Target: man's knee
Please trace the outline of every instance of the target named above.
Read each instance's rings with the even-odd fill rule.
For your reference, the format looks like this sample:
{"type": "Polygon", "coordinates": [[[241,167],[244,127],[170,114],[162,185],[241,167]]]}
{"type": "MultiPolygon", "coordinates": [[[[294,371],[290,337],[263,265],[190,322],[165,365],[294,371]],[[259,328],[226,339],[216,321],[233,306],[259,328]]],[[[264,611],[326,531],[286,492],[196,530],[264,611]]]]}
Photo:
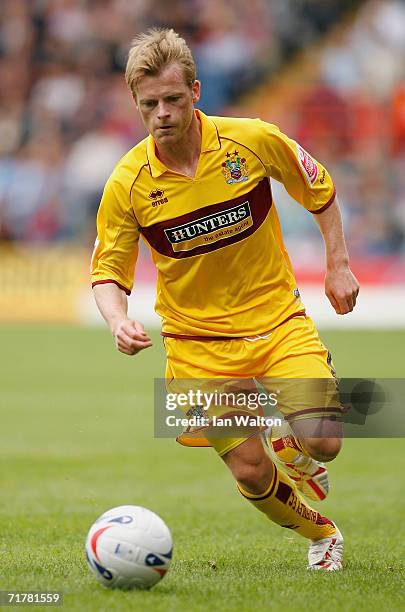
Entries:
{"type": "Polygon", "coordinates": [[[263,458],[250,461],[242,460],[234,465],[233,474],[236,480],[245,488],[250,491],[261,493],[268,486],[269,478],[272,472],[271,466],[269,465],[269,461],[263,458]]]}
{"type": "Polygon", "coordinates": [[[303,445],[310,456],[316,460],[324,462],[332,461],[336,457],[340,451],[342,446],[342,438],[308,438],[303,441],[303,445]]]}
{"type": "Polygon", "coordinates": [[[225,455],[223,459],[228,466],[237,482],[246,490],[254,494],[260,494],[268,487],[271,481],[273,473],[273,466],[271,460],[262,446],[260,439],[250,439],[225,455]]]}
{"type": "Polygon", "coordinates": [[[342,447],[343,431],[343,427],[342,422],[330,417],[324,417],[322,418],[311,418],[294,421],[291,425],[295,434],[302,442],[305,449],[311,457],[319,461],[325,462],[333,460],[337,455],[342,447]]]}

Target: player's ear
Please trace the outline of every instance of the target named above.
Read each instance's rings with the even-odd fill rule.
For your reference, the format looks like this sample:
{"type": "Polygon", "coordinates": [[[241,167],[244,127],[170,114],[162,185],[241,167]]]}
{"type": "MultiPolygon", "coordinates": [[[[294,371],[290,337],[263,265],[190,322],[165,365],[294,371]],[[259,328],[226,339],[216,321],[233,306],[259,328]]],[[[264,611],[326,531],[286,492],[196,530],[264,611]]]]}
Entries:
{"type": "Polygon", "coordinates": [[[200,94],[201,84],[199,80],[195,80],[192,86],[192,96],[193,104],[195,104],[200,98],[200,94]]]}

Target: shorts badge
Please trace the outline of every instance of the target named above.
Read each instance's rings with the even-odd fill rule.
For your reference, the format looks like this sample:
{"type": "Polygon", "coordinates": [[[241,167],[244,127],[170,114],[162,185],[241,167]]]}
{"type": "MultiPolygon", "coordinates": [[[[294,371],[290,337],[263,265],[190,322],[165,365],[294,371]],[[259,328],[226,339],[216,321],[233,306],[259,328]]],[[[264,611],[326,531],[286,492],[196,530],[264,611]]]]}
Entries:
{"type": "Polygon", "coordinates": [[[232,153],[227,152],[226,157],[227,157],[226,161],[222,163],[222,173],[225,179],[227,184],[231,184],[244,182],[248,180],[248,167],[245,158],[239,156],[238,150],[237,152],[236,150],[232,153]]]}

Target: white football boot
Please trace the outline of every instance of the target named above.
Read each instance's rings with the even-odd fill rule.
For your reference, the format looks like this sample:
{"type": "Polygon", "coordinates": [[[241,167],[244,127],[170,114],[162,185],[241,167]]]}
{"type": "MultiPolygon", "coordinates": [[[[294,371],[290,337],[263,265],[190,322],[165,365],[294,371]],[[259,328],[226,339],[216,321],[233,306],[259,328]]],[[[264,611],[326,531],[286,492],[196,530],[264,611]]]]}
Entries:
{"type": "Polygon", "coordinates": [[[338,571],[342,569],[343,545],[343,537],[336,525],[334,525],[337,533],[327,538],[311,542],[308,553],[308,563],[307,570],[338,571]]]}

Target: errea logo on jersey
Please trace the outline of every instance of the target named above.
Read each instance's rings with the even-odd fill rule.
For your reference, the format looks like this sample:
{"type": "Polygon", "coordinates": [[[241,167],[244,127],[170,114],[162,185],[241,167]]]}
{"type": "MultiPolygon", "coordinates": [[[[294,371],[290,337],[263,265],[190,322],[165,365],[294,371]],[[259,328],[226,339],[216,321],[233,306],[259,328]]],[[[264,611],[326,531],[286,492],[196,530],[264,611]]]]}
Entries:
{"type": "Polygon", "coordinates": [[[171,244],[174,252],[191,250],[197,247],[213,243],[219,240],[233,236],[245,231],[253,225],[253,221],[249,201],[225,210],[203,217],[175,227],[164,230],[167,238],[171,244]]]}
{"type": "Polygon", "coordinates": [[[168,198],[167,197],[163,197],[165,192],[161,189],[160,188],[156,188],[150,192],[148,198],[152,200],[152,207],[156,207],[160,205],[168,202],[168,198]]]}
{"type": "Polygon", "coordinates": [[[318,166],[314,159],[296,142],[297,153],[299,162],[304,172],[304,174],[310,186],[313,186],[318,176],[318,166]]]}

